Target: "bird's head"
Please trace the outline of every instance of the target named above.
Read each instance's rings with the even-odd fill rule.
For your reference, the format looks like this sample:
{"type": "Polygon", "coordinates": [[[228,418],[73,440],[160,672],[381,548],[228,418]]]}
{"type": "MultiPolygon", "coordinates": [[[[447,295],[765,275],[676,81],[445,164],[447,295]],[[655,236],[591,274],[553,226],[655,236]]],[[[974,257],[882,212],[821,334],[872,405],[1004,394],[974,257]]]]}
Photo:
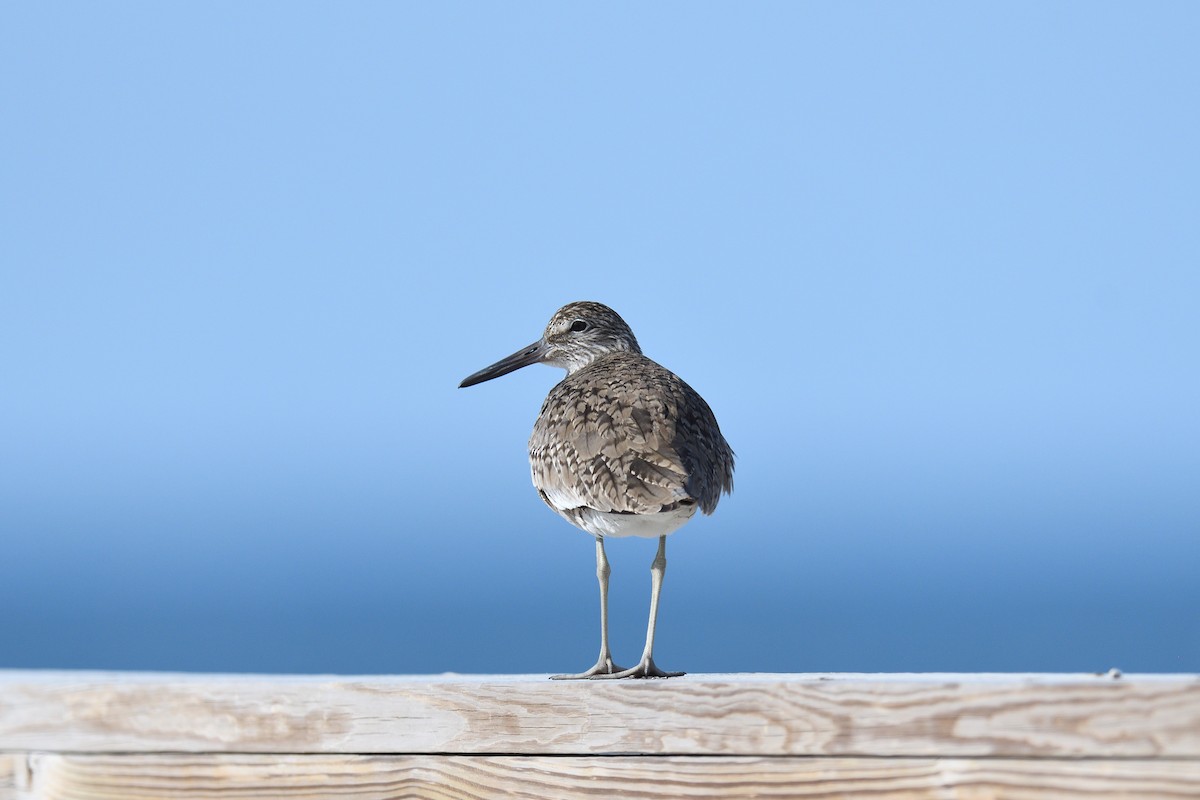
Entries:
{"type": "Polygon", "coordinates": [[[600,303],[581,301],[567,304],[554,313],[539,340],[502,360],[473,374],[462,381],[460,388],[474,385],[503,375],[533,363],[541,363],[564,368],[569,374],[588,365],[597,358],[608,353],[623,351],[641,352],[633,332],[621,317],[610,308],[600,303]]]}

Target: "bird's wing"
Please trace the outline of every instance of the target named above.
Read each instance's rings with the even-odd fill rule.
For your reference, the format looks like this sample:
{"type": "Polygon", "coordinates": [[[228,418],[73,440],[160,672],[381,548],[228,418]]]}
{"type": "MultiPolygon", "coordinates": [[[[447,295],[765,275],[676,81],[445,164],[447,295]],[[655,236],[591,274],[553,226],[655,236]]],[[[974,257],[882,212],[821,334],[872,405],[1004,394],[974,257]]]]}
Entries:
{"type": "Polygon", "coordinates": [[[700,395],[676,377],[679,384],[680,394],[673,444],[687,475],[685,486],[687,494],[697,500],[704,514],[713,514],[722,493],[733,492],[734,453],[722,435],[710,408],[700,395]]]}
{"type": "Polygon", "coordinates": [[[552,507],[561,510],[587,506],[598,511],[648,514],[693,499],[688,493],[688,470],[676,446],[678,399],[668,388],[641,381],[616,382],[600,385],[567,378],[549,394],[530,441],[530,458],[533,482],[552,507]]]}

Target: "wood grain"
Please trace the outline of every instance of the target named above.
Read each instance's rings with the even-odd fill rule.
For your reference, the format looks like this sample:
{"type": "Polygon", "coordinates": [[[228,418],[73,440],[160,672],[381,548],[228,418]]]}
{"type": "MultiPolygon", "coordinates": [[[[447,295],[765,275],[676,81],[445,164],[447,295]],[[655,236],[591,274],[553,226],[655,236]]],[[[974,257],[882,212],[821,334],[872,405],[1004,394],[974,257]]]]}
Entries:
{"type": "Polygon", "coordinates": [[[37,755],[30,758],[31,784],[21,800],[148,800],[185,797],[191,800],[237,800],[268,797],[302,800],[352,795],[356,800],[512,798],[571,800],[575,798],[829,798],[868,795],[876,800],[961,800],[1057,798],[1194,798],[1200,795],[1200,762],[1145,761],[802,758],[639,756],[600,758],[577,757],[148,755],[37,755]]]}
{"type": "Polygon", "coordinates": [[[540,676],[361,677],[200,675],[0,671],[0,750],[72,752],[197,752],[577,755],[652,754],[772,756],[1049,757],[1200,758],[1200,676],[983,675],[701,675],[663,681],[551,682],[540,676]]]}
{"type": "Polygon", "coordinates": [[[0,800],[16,800],[16,768],[19,761],[23,766],[26,762],[25,757],[20,754],[0,753],[0,800]]]}

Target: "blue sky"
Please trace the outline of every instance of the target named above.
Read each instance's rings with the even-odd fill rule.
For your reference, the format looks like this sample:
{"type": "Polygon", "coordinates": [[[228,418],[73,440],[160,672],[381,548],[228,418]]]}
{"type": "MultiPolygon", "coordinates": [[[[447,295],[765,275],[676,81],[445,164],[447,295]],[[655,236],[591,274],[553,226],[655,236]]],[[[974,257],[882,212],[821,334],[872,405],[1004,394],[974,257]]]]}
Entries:
{"type": "MultiPolygon", "coordinates": [[[[0,249],[0,551],[0,666],[363,672],[559,672],[592,664],[598,639],[591,541],[546,510],[529,484],[524,442],[556,370],[536,366],[465,391],[459,379],[534,339],[556,307],[577,298],[604,301],[627,318],[648,355],[681,375],[708,399],[738,456],[735,495],[671,538],[657,659],[666,670],[1200,670],[1200,320],[1200,106],[1199,8],[1189,3],[636,4],[596,7],[562,4],[62,3],[4,6],[0,60],[0,249]]],[[[632,662],[641,648],[653,542],[611,544],[615,656],[632,662]]]]}

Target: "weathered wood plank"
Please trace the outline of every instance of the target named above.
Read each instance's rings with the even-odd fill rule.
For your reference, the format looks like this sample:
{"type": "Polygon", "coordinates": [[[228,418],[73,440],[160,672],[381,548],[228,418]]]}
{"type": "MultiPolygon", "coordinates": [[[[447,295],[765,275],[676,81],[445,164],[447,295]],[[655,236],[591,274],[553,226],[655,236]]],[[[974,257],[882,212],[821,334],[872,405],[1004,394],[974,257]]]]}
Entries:
{"type": "Polygon", "coordinates": [[[663,681],[551,682],[540,676],[346,677],[13,672],[0,672],[0,750],[76,752],[210,752],[583,755],[622,754],[889,756],[1121,757],[1125,758],[1200,757],[1200,676],[1176,676],[896,675],[701,675],[663,681]]]}
{"type": "Polygon", "coordinates": [[[186,797],[190,800],[247,800],[265,797],[315,800],[350,794],[358,800],[393,800],[398,797],[435,800],[505,797],[542,800],[546,798],[828,798],[868,795],[877,800],[945,800],[951,798],[1032,800],[1036,798],[1196,798],[1200,792],[1200,762],[1127,760],[893,759],[780,757],[636,756],[602,758],[515,756],[388,756],[144,755],[122,756],[98,755],[35,755],[30,759],[28,788],[19,796],[24,800],[151,800],[186,797]]]}
{"type": "Polygon", "coordinates": [[[23,766],[26,762],[25,757],[20,754],[0,753],[0,800],[16,800],[16,769],[19,762],[23,766]]]}

